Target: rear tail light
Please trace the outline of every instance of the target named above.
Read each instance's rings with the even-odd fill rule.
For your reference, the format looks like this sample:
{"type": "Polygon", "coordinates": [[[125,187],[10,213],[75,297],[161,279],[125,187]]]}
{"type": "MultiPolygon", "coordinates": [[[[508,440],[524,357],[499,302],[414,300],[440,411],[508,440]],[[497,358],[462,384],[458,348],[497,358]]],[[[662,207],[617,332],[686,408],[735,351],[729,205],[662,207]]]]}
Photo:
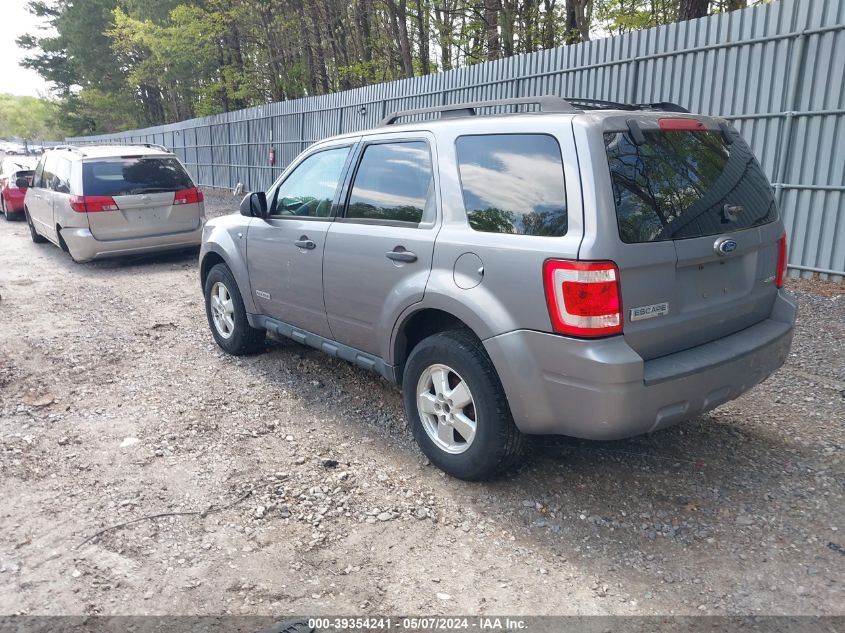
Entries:
{"type": "Polygon", "coordinates": [[[782,288],[784,284],[784,280],[787,272],[787,237],[785,232],[778,241],[778,254],[776,275],[775,282],[777,288],[782,288]]]}
{"type": "Polygon", "coordinates": [[[544,283],[549,313],[554,330],[559,333],[584,337],[599,337],[622,333],[622,309],[618,267],[613,261],[591,262],[582,262],[563,260],[547,260],[544,265],[544,283]]]}
{"type": "Polygon", "coordinates": [[[194,204],[204,201],[204,195],[197,187],[175,191],[173,205],[194,204]]]}
{"type": "Polygon", "coordinates": [[[660,129],[666,131],[707,131],[707,129],[703,123],[695,119],[685,118],[660,118],[658,124],[660,129]]]}
{"type": "Polygon", "coordinates": [[[109,196],[72,196],[70,199],[70,206],[76,212],[94,212],[115,211],[120,209],[113,198],[109,196]]]}

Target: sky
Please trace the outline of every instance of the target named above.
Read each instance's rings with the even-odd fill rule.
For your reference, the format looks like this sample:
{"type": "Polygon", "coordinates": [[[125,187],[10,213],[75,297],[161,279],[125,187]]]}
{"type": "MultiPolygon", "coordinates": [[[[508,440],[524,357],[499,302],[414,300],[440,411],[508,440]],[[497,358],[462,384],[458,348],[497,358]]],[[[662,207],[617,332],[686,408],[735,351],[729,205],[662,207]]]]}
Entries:
{"type": "Polygon", "coordinates": [[[39,24],[38,19],[26,10],[26,2],[22,0],[5,0],[3,4],[2,19],[0,19],[0,55],[3,71],[0,75],[0,92],[18,95],[46,96],[49,89],[48,85],[35,71],[23,68],[19,64],[26,51],[21,50],[15,42],[16,38],[25,33],[38,33],[37,28],[39,24]]]}

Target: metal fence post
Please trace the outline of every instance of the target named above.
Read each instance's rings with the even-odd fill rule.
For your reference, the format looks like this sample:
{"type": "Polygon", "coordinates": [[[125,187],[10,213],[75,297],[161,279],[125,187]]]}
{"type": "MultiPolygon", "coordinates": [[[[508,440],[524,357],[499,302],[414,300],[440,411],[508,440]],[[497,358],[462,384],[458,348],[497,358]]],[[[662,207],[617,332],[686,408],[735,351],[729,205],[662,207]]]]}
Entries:
{"type": "Polygon", "coordinates": [[[627,99],[629,103],[637,103],[638,82],[639,76],[639,58],[636,57],[632,59],[629,80],[628,96],[627,99]]]}
{"type": "Polygon", "coordinates": [[[231,126],[231,120],[227,112],[226,121],[227,143],[228,180],[229,180],[228,186],[233,187],[237,184],[233,175],[232,147],[231,126]]]}
{"type": "Polygon", "coordinates": [[[246,139],[245,144],[247,155],[246,163],[247,175],[247,190],[253,191],[253,175],[251,149],[251,130],[250,119],[246,118],[246,139]]]}
{"type": "Polygon", "coordinates": [[[211,187],[217,187],[217,181],[214,177],[214,129],[212,125],[208,125],[208,153],[209,161],[208,161],[211,166],[211,187]]]}
{"type": "Polygon", "coordinates": [[[790,43],[790,56],[792,60],[790,67],[790,80],[788,92],[782,105],[782,112],[786,114],[782,130],[782,137],[778,145],[781,149],[778,155],[774,171],[776,181],[775,188],[778,205],[782,204],[783,190],[791,155],[793,132],[792,131],[795,113],[799,106],[800,93],[799,88],[804,70],[807,35],[806,31],[802,31],[797,37],[792,39],[790,43]],[[792,51],[793,47],[798,50],[792,51]]]}

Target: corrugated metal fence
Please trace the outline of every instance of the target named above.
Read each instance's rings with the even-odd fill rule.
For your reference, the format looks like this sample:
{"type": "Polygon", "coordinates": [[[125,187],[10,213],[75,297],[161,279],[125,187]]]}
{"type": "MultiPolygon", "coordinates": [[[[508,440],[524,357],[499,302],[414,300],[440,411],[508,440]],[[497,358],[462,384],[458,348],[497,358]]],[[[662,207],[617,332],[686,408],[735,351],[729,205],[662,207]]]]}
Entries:
{"type": "Polygon", "coordinates": [[[733,121],[752,147],[776,189],[790,238],[789,267],[805,276],[818,272],[841,280],[845,270],[845,0],[777,0],[772,3],[722,15],[640,31],[626,35],[499,60],[434,75],[393,82],[335,94],[277,103],[161,126],[115,134],[68,139],[73,142],[153,142],[174,150],[202,186],[233,188],[240,181],[249,189],[265,189],[300,151],[313,142],[330,135],[373,127],[389,111],[479,100],[545,94],[635,102],[674,101],[696,112],[722,116],[733,121]],[[276,166],[269,166],[269,147],[276,148],[276,166]]]}

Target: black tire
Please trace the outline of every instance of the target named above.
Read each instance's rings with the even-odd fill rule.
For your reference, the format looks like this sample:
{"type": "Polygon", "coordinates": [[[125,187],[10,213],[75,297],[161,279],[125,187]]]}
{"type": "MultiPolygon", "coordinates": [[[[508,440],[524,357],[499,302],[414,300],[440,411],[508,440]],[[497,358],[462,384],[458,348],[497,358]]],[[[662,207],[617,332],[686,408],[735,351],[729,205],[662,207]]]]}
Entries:
{"type": "Polygon", "coordinates": [[[37,233],[29,213],[26,209],[24,211],[26,220],[30,231],[31,238],[34,243],[43,243],[47,241],[44,237],[37,233]]]}
{"type": "Polygon", "coordinates": [[[422,450],[432,463],[451,476],[466,480],[484,480],[505,472],[518,462],[524,446],[524,437],[515,426],[506,397],[496,370],[481,343],[471,332],[464,330],[452,330],[433,335],[420,342],[411,352],[403,373],[403,396],[406,412],[414,437],[422,450]],[[429,367],[439,364],[446,365],[467,384],[474,403],[475,437],[464,451],[456,454],[448,452],[436,444],[426,430],[417,405],[417,388],[423,374],[429,367]]]}
{"type": "Polygon", "coordinates": [[[236,282],[229,268],[224,264],[220,263],[212,267],[208,274],[204,286],[205,308],[210,329],[217,344],[226,352],[233,355],[241,355],[256,352],[264,347],[266,334],[265,330],[251,327],[248,321],[243,301],[236,282]],[[222,284],[230,296],[232,304],[232,315],[234,323],[231,333],[228,337],[217,328],[212,312],[212,291],[217,284],[222,284]]]}

